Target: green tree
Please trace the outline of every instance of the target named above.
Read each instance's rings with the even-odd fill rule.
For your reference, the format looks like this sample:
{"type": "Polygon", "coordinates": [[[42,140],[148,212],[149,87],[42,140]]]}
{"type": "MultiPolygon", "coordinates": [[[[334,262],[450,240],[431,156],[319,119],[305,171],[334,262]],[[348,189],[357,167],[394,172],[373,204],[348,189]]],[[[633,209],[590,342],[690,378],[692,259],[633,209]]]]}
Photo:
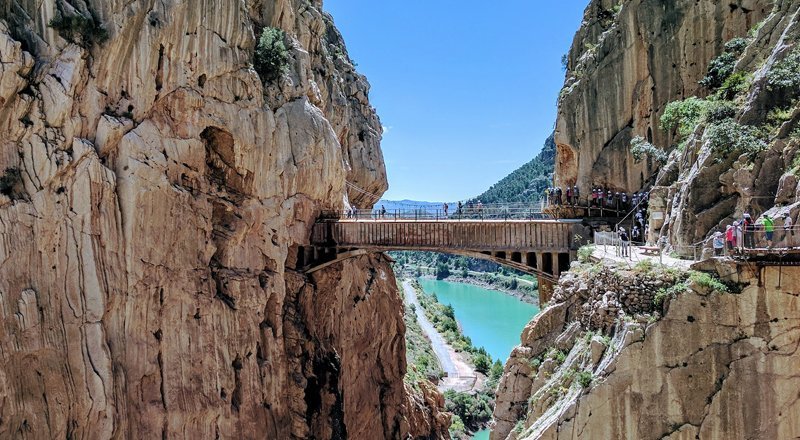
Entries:
{"type": "Polygon", "coordinates": [[[253,64],[256,71],[264,83],[271,82],[275,80],[288,70],[289,53],[285,44],[285,35],[283,31],[279,29],[271,27],[265,27],[262,32],[255,51],[253,64]]]}

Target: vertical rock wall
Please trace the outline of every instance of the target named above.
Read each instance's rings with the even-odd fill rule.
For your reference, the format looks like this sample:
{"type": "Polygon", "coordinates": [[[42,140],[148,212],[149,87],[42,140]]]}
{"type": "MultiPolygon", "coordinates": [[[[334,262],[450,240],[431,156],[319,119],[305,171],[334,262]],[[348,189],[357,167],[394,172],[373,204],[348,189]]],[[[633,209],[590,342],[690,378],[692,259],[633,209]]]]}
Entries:
{"type": "Polygon", "coordinates": [[[0,6],[0,312],[0,438],[358,438],[443,437],[448,423],[435,396],[413,397],[402,383],[405,366],[401,304],[390,267],[380,257],[363,257],[324,269],[309,280],[294,270],[297,247],[307,243],[311,224],[322,209],[341,209],[349,200],[364,208],[375,201],[361,191],[347,191],[346,181],[379,195],[387,186],[380,147],[381,125],[368,101],[368,82],[354,70],[340,36],[318,0],[184,1],[12,0],[0,6]],[[256,38],[264,25],[284,29],[291,60],[284,76],[265,86],[251,66],[256,38]],[[86,27],[74,38],[47,25],[53,18],[79,15],[108,31],[107,40],[85,45],[86,27]]]}
{"type": "Polygon", "coordinates": [[[668,147],[674,142],[670,134],[659,129],[659,120],[666,104],[674,100],[705,93],[697,82],[705,75],[709,61],[722,51],[724,43],[732,38],[743,35],[771,12],[774,0],[740,0],[725,2],[710,0],[682,0],[672,1],[650,0],[592,0],[586,10],[583,21],[569,52],[567,78],[560,97],[555,139],[557,146],[555,177],[557,185],[562,186],[576,182],[585,195],[592,185],[605,185],[618,190],[637,191],[659,171],[658,165],[647,161],[636,163],[629,152],[631,139],[638,135],[659,146],[668,147]]]}

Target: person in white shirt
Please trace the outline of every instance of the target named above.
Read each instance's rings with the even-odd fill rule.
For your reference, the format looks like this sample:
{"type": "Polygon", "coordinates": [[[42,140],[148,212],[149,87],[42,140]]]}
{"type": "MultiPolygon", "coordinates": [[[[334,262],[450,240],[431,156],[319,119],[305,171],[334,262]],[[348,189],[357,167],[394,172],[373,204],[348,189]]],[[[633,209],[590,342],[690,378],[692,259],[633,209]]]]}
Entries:
{"type": "Polygon", "coordinates": [[[791,216],[787,213],[784,217],[784,235],[785,247],[790,248],[794,246],[794,237],[793,222],[791,216]]]}

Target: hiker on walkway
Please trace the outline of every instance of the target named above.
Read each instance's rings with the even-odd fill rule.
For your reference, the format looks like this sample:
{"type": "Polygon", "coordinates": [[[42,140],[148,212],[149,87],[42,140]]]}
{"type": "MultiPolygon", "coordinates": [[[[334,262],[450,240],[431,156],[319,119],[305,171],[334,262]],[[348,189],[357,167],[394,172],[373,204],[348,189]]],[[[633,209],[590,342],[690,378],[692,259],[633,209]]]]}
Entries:
{"type": "Polygon", "coordinates": [[[622,192],[621,195],[621,206],[623,210],[623,211],[627,212],[628,210],[628,196],[626,192],[622,192]]]}
{"type": "Polygon", "coordinates": [[[772,248],[773,244],[774,226],[774,220],[767,214],[763,214],[761,222],[763,225],[765,232],[767,243],[768,248],[772,248]]]}
{"type": "Polygon", "coordinates": [[[566,200],[568,205],[572,205],[573,203],[573,195],[571,186],[567,186],[566,189],[565,193],[566,195],[566,200]]]}
{"type": "Polygon", "coordinates": [[[738,251],[742,251],[744,245],[743,222],[742,220],[734,222],[734,230],[735,242],[738,251]]]}
{"type": "Polygon", "coordinates": [[[628,234],[624,228],[619,228],[619,237],[621,241],[621,252],[623,258],[629,257],[630,250],[630,243],[628,234]]]}
{"type": "Polygon", "coordinates": [[[551,192],[550,188],[546,188],[544,192],[545,197],[545,201],[546,199],[548,206],[551,202],[551,197],[550,199],[551,192]]]}
{"type": "Polygon", "coordinates": [[[714,254],[716,256],[722,256],[723,251],[724,247],[724,238],[721,232],[718,231],[713,234],[712,246],[713,244],[714,254]]]}
{"type": "Polygon", "coordinates": [[[748,248],[751,249],[755,247],[754,242],[755,224],[752,219],[749,213],[744,213],[742,221],[742,228],[744,231],[744,248],[748,248]]]}
{"type": "Polygon", "coordinates": [[[579,205],[580,203],[579,195],[580,195],[579,189],[577,185],[575,185],[573,189],[573,196],[575,204],[575,205],[579,205]]]}
{"type": "Polygon", "coordinates": [[[457,214],[459,219],[461,218],[462,214],[462,207],[463,209],[462,202],[460,201],[458,201],[457,208],[457,214]]]}
{"type": "Polygon", "coordinates": [[[612,208],[614,208],[614,195],[612,191],[611,190],[607,190],[607,207],[612,208]]]}
{"type": "Polygon", "coordinates": [[[794,246],[794,237],[793,222],[791,217],[789,213],[784,214],[784,226],[783,224],[784,232],[784,243],[785,247],[790,248],[794,246]]]}
{"type": "Polygon", "coordinates": [[[642,241],[641,238],[641,231],[639,227],[640,226],[635,226],[632,228],[631,235],[631,239],[633,243],[638,243],[642,241]]]}
{"type": "Polygon", "coordinates": [[[479,200],[478,199],[477,206],[477,212],[480,218],[482,219],[483,217],[483,205],[481,201],[479,200]]]}
{"type": "Polygon", "coordinates": [[[445,202],[443,205],[444,217],[447,218],[448,216],[448,211],[449,207],[447,203],[445,202]]]}
{"type": "Polygon", "coordinates": [[[734,225],[727,225],[725,235],[726,241],[728,254],[733,254],[734,250],[736,247],[736,240],[735,229],[734,225]]]}
{"type": "Polygon", "coordinates": [[[596,187],[592,189],[591,200],[591,205],[592,207],[596,207],[597,205],[597,196],[598,196],[596,187]]]}
{"type": "Polygon", "coordinates": [[[381,205],[380,216],[381,218],[385,218],[386,217],[386,213],[387,211],[384,205],[381,205]]]}
{"type": "Polygon", "coordinates": [[[560,187],[557,187],[556,190],[556,204],[560,206],[561,204],[562,206],[562,191],[560,187]]]}

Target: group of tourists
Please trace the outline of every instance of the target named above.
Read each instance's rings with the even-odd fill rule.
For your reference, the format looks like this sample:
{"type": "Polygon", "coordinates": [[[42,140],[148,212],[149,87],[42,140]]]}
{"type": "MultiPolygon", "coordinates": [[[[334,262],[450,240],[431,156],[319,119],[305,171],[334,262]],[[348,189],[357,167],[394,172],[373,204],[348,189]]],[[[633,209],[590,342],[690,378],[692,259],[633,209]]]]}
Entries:
{"type": "Polygon", "coordinates": [[[563,190],[559,187],[554,187],[546,188],[544,192],[548,204],[558,206],[566,204],[566,205],[573,206],[579,205],[580,195],[580,191],[577,185],[572,186],[568,185],[563,190]]]}
{"type": "MultiPolygon", "coordinates": [[[[592,189],[587,201],[590,208],[597,208],[612,209],[621,212],[628,212],[642,203],[646,204],[649,197],[649,192],[637,192],[632,195],[624,191],[616,191],[606,187],[595,185],[592,189]]],[[[545,199],[549,205],[554,206],[581,206],[580,191],[577,185],[568,185],[562,189],[559,187],[549,187],[544,190],[545,199]]],[[[644,224],[639,228],[643,230],[644,224]]],[[[644,210],[646,213],[646,205],[644,210]]]]}
{"type": "Polygon", "coordinates": [[[720,256],[726,251],[730,254],[740,252],[744,249],[755,249],[765,244],[768,249],[773,247],[777,241],[784,248],[791,248],[796,246],[794,222],[790,214],[786,213],[781,217],[774,218],[768,214],[764,214],[755,221],[749,213],[744,213],[742,218],[728,225],[724,233],[719,231],[715,232],[712,237],[712,244],[715,255],[720,256]],[[779,235],[775,238],[777,222],[779,235]],[[763,233],[763,242],[761,239],[763,233]]]}

